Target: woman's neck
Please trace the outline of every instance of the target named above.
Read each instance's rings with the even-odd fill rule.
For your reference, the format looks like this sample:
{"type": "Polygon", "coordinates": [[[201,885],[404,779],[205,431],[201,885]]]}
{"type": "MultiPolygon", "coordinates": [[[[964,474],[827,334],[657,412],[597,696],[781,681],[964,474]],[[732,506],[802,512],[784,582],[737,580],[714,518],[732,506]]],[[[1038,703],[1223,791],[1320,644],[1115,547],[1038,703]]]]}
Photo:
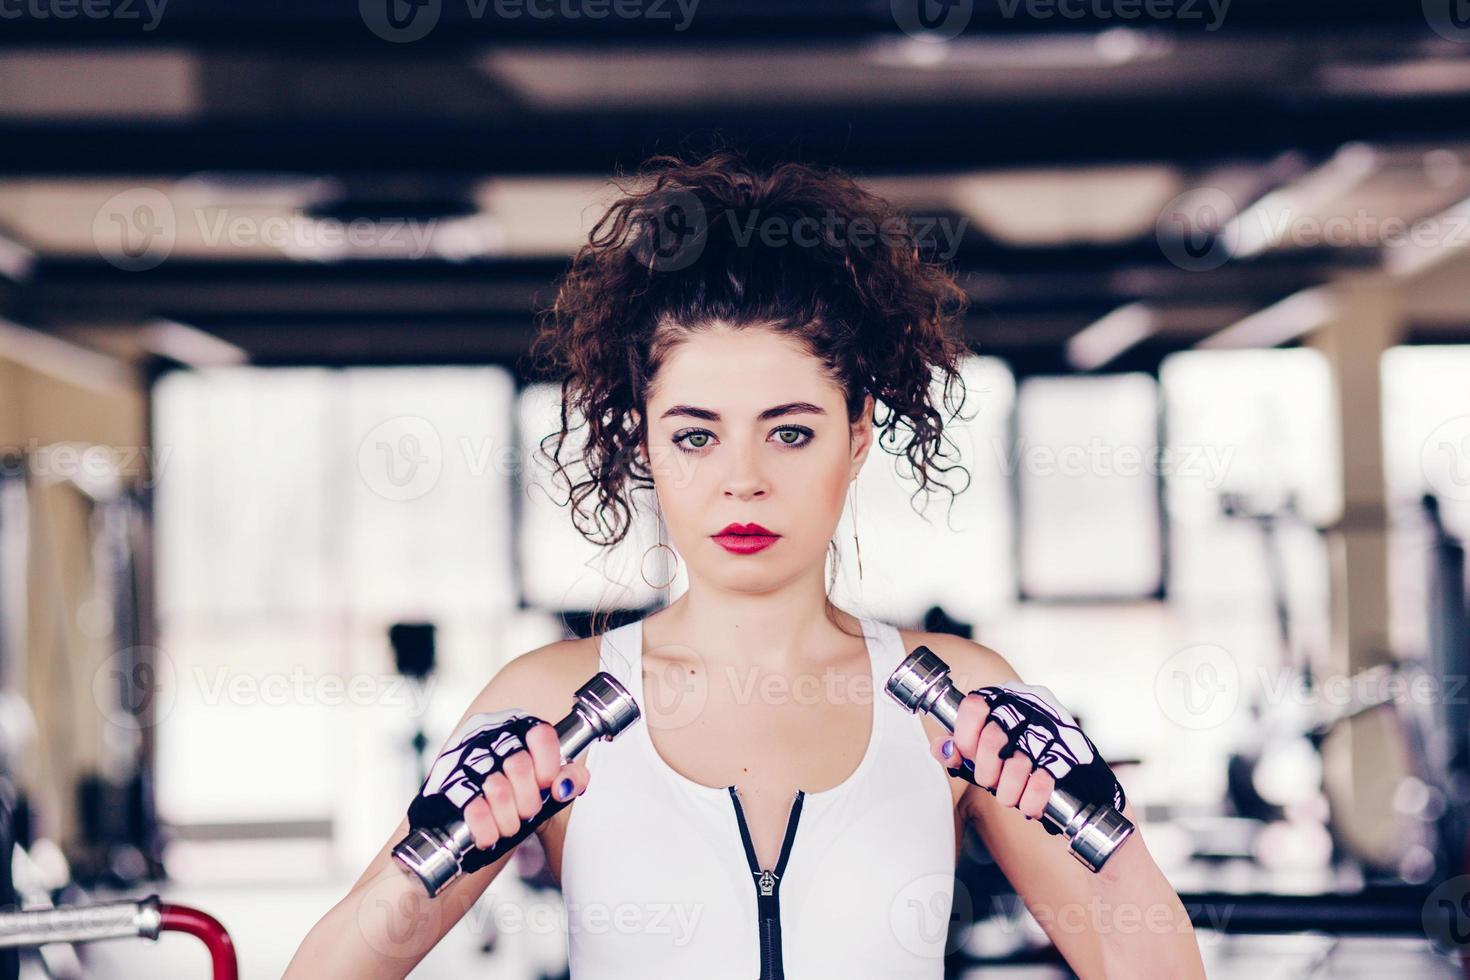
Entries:
{"type": "Polygon", "coordinates": [[[696,648],[700,657],[712,668],[726,665],[755,666],[778,672],[800,671],[830,657],[844,636],[857,636],[861,631],[855,617],[834,606],[830,619],[824,592],[818,591],[814,602],[809,593],[769,593],[757,596],[748,594],[710,593],[691,584],[690,590],[655,616],[660,621],[654,626],[659,642],[680,643],[696,648]]]}

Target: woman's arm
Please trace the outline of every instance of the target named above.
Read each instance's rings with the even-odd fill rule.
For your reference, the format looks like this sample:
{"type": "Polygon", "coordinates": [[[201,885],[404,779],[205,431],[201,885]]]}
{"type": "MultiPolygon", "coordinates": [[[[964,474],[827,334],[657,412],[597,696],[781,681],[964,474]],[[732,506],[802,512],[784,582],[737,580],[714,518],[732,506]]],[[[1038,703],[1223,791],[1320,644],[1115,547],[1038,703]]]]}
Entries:
{"type": "MultiPolygon", "coordinates": [[[[402,980],[476,902],[516,852],[514,848],[476,873],[462,875],[430,900],[417,880],[402,870],[391,855],[392,848],[408,832],[409,824],[406,815],[350,890],[311,928],[285,971],[284,980],[331,980],[335,978],[402,980]]],[[[553,724],[570,710],[575,690],[595,672],[595,655],[589,658],[579,641],[561,641],[528,652],[503,666],[471,703],[453,729],[457,732],[473,714],[519,706],[553,724]]],[[[588,775],[581,763],[574,763],[575,793],[586,787],[588,775]]]]}
{"type": "MultiPolygon", "coordinates": [[[[1047,833],[1038,819],[1027,821],[1021,809],[1036,810],[1034,792],[1017,801],[1014,790],[993,796],[980,786],[967,786],[958,804],[966,821],[973,825],[1017,893],[1081,980],[1204,980],[1205,975],[1197,938],[1182,902],[1147,850],[1141,827],[1133,832],[1097,874],[1090,871],[1068,853],[1062,838],[1047,833]]],[[[960,692],[1021,679],[997,652],[961,637],[927,633],[923,641],[951,666],[951,678],[960,692]]],[[[1049,793],[1052,777],[1040,769],[1029,778],[1043,781],[1049,793]]],[[[939,753],[942,737],[934,739],[935,760],[952,767],[939,753]]],[[[1137,825],[1132,806],[1125,804],[1123,814],[1137,825]]],[[[977,764],[977,776],[994,770],[977,764]]],[[[974,758],[968,745],[961,752],[974,758]]],[[[981,780],[995,785],[994,776],[981,780]]]]}

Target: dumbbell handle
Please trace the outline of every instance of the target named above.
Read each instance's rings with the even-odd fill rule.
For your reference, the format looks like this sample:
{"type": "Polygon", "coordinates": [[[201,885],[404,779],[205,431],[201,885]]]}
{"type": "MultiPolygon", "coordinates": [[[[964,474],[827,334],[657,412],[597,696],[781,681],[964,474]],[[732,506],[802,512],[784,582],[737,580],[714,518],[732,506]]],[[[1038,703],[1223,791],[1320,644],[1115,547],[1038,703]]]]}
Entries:
{"type": "MultiPolygon", "coordinates": [[[[618,681],[606,672],[600,672],[575,692],[573,710],[555,725],[561,760],[566,764],[597,738],[612,739],[641,715],[635,700],[618,681]]],[[[462,860],[476,848],[472,832],[464,821],[456,820],[445,827],[415,827],[393,848],[392,855],[404,869],[419,879],[431,899],[463,873],[462,860]]],[[[510,837],[502,837],[485,850],[487,862],[493,862],[520,843],[547,819],[571,801],[553,801],[549,790],[541,789],[542,809],[510,837]]]]}
{"type": "MultiPolygon", "coordinates": [[[[1132,822],[1109,805],[1087,803],[1059,787],[1053,789],[1044,807],[1041,819],[1063,835],[1073,856],[1091,871],[1097,872],[1135,828],[1132,822]]],[[[899,666],[887,681],[886,690],[898,703],[911,712],[926,711],[951,732],[955,730],[960,706],[965,696],[951,683],[948,665],[927,647],[919,646],[899,666]]],[[[959,766],[974,776],[973,761],[962,757],[959,766]]],[[[994,788],[982,787],[994,796],[994,788]]]]}

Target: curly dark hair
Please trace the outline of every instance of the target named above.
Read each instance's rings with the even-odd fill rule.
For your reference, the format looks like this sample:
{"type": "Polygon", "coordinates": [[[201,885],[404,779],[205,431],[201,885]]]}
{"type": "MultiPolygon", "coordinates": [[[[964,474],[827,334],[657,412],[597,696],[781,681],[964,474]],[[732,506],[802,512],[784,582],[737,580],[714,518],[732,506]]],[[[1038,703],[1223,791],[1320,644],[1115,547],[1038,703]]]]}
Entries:
{"type": "Polygon", "coordinates": [[[952,331],[967,309],[967,296],[944,267],[926,257],[908,217],[840,171],[787,161],[763,171],[736,150],[721,148],[693,160],[672,154],[650,157],[633,177],[635,189],[613,180],[622,196],[612,203],[573,258],[552,305],[539,315],[538,331],[529,351],[534,374],[561,381],[560,430],[540,440],[541,450],[568,491],[574,525],[593,544],[612,547],[625,537],[632,523],[631,492],[654,485],[642,449],[646,436],[646,395],[668,353],[685,337],[718,322],[733,327],[766,327],[790,336],[819,360],[844,393],[850,423],[857,421],[869,392],[890,414],[875,420],[880,437],[910,462],[922,493],[944,484],[932,476],[964,466],[939,464],[945,419],[931,402],[933,384],[942,380],[944,408],[959,391],[957,414],[965,398],[958,367],[968,348],[952,331]],[[577,458],[562,460],[567,437],[584,425],[588,428],[577,458]],[[585,465],[585,479],[571,480],[566,462],[585,465]],[[910,433],[900,444],[897,429],[910,433]]]}

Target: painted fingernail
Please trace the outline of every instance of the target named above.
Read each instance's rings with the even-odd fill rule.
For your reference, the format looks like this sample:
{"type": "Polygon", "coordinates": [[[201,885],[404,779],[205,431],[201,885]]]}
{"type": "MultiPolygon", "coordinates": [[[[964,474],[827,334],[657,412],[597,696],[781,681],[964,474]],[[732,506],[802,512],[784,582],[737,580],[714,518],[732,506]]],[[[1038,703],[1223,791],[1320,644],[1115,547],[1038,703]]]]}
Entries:
{"type": "Polygon", "coordinates": [[[946,739],[942,746],[942,752],[945,758],[947,759],[952,757],[954,753],[954,744],[952,739],[946,739]]]}
{"type": "Polygon", "coordinates": [[[562,778],[558,785],[558,799],[563,801],[570,797],[573,787],[573,781],[569,778],[562,778]]]}

